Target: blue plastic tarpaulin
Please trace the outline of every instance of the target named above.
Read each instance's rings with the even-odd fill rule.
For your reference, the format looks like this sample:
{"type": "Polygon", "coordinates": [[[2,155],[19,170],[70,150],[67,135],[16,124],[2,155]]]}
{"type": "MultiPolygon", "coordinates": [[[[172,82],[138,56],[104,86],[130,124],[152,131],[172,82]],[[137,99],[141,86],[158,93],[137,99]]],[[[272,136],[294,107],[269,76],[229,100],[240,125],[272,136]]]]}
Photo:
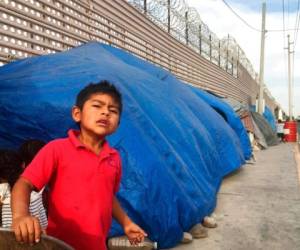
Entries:
{"type": "MultiPolygon", "coordinates": [[[[245,151],[244,146],[236,132],[227,121],[207,103],[207,100],[190,87],[178,80],[168,72],[118,49],[95,42],[92,42],[65,52],[25,59],[11,63],[0,68],[0,147],[17,148],[24,139],[37,138],[47,141],[60,137],[65,137],[68,129],[76,126],[70,116],[70,111],[79,90],[89,83],[95,83],[105,79],[115,84],[122,94],[124,108],[120,125],[116,133],[108,138],[110,144],[119,150],[122,158],[123,175],[118,197],[122,205],[132,219],[144,228],[152,240],[157,241],[161,248],[172,247],[181,240],[182,234],[213,211],[216,205],[216,196],[223,177],[241,166],[244,162],[245,151]]],[[[114,222],[111,231],[111,235],[118,235],[123,233],[118,224],[114,222]]]]}
{"type": "MultiPolygon", "coordinates": [[[[245,159],[250,159],[252,154],[252,150],[249,138],[241,120],[238,115],[234,112],[233,108],[224,101],[219,98],[200,89],[192,86],[188,85],[191,89],[193,91],[203,100],[216,110],[226,121],[236,133],[240,140],[244,155],[245,159]]],[[[163,81],[165,81],[172,85],[173,87],[178,84],[181,84],[181,82],[171,74],[163,69],[156,66],[152,65],[147,62],[143,61],[129,53],[127,53],[116,48],[115,47],[107,46],[106,49],[113,54],[119,58],[123,61],[137,68],[141,69],[163,81]]]]}
{"type": "Polygon", "coordinates": [[[276,132],[276,123],[275,118],[272,112],[269,107],[266,106],[263,115],[270,125],[274,132],[276,132]]]}

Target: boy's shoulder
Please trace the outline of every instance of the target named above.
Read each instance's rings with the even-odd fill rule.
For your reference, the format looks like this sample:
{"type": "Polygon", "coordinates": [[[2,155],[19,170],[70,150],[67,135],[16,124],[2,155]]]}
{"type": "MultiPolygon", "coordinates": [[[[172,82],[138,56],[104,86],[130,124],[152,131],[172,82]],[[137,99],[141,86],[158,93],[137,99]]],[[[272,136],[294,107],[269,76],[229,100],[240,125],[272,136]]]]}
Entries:
{"type": "Polygon", "coordinates": [[[49,142],[48,141],[48,145],[63,145],[69,143],[69,138],[65,137],[67,138],[59,138],[52,140],[49,142]]]}
{"type": "Polygon", "coordinates": [[[54,150],[56,151],[57,150],[66,148],[70,142],[69,142],[68,138],[60,138],[52,140],[46,144],[43,148],[43,149],[48,151],[49,149],[50,151],[54,150]]]}

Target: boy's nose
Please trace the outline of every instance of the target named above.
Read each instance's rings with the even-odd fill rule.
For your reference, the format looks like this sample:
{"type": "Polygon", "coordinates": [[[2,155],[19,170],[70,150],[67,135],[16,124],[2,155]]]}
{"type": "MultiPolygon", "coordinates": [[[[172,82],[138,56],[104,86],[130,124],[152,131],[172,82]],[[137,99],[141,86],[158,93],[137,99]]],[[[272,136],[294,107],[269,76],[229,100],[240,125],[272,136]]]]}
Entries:
{"type": "Polygon", "coordinates": [[[109,112],[108,108],[105,107],[101,110],[101,114],[106,115],[110,114],[109,113],[109,112]]]}

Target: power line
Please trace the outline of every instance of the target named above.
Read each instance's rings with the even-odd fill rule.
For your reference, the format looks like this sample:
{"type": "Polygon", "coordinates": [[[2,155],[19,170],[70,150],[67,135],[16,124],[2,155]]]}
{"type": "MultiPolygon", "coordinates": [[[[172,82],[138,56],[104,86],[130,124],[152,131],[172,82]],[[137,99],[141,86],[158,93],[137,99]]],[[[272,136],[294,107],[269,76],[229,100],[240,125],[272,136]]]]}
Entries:
{"type": "MultiPolygon", "coordinates": [[[[222,1],[233,13],[235,15],[246,25],[253,30],[258,31],[256,32],[261,32],[261,30],[256,28],[251,25],[236,12],[225,0],[222,0],[222,1]]],[[[283,30],[279,29],[280,30],[274,29],[266,29],[267,32],[276,32],[291,31],[295,31],[295,29],[281,29],[283,30]]],[[[297,28],[298,31],[299,27],[299,25],[297,28]]]]}
{"type": "Polygon", "coordinates": [[[222,0],[225,5],[239,18],[242,22],[250,28],[256,31],[260,32],[262,31],[256,28],[251,25],[246,21],[237,13],[236,13],[230,5],[224,0],[222,0]]]}

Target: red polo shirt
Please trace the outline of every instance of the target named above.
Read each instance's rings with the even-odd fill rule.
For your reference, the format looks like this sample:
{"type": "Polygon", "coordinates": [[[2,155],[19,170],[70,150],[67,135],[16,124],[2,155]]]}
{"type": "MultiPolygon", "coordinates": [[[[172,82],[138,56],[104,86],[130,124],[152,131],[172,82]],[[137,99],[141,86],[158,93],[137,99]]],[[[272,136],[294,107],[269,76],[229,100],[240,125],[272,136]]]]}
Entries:
{"type": "Polygon", "coordinates": [[[50,190],[49,197],[48,222],[47,233],[64,241],[79,250],[106,250],[105,240],[111,225],[112,217],[112,206],[114,196],[118,189],[121,176],[121,162],[119,153],[105,142],[99,155],[97,155],[85,147],[77,138],[79,132],[71,130],[68,133],[68,138],[54,140],[47,144],[37,155],[21,176],[27,179],[39,190],[48,183],[50,190]]]}

